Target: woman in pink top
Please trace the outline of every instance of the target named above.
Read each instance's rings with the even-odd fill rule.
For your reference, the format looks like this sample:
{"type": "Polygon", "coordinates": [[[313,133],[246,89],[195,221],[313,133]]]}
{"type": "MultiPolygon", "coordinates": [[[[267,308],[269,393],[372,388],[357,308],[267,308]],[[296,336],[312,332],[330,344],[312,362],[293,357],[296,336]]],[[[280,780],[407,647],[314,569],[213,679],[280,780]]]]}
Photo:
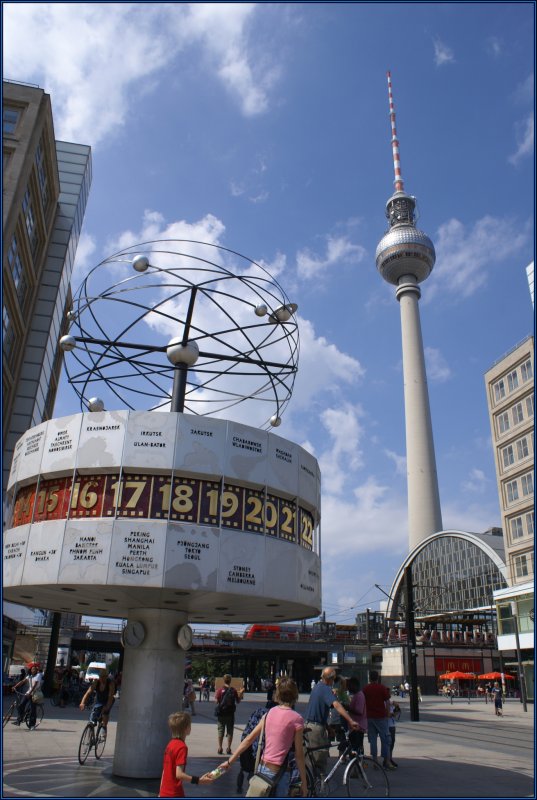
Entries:
{"type": "Polygon", "coordinates": [[[293,708],[298,698],[298,690],[294,680],[282,677],[276,690],[275,699],[278,705],[270,710],[247,737],[243,740],[232,756],[220,766],[226,769],[260,736],[264,720],[265,724],[264,743],[262,757],[259,763],[258,772],[273,780],[280,772],[274,794],[278,797],[287,797],[290,779],[290,772],[286,765],[287,756],[294,743],[296,764],[300,775],[302,796],[307,797],[307,786],[303,745],[303,734],[304,722],[302,718],[293,708]],[[280,771],[284,764],[286,769],[280,771]]]}
{"type": "Polygon", "coordinates": [[[350,703],[348,709],[350,715],[353,720],[359,724],[359,730],[355,731],[351,731],[349,738],[355,751],[363,751],[363,744],[364,734],[368,729],[365,694],[360,689],[360,681],[354,676],[347,681],[347,688],[351,697],[350,703]]]}

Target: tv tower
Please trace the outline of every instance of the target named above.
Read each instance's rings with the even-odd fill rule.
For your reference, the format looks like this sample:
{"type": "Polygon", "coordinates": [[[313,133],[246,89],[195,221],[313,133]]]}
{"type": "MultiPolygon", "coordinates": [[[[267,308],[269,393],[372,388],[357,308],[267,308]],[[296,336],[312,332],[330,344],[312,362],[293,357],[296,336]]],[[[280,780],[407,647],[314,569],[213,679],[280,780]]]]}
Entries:
{"type": "Polygon", "coordinates": [[[405,192],[402,177],[390,72],[388,74],[389,109],[391,125],[395,191],[386,204],[386,215],[390,227],[376,248],[376,266],[384,280],[396,286],[396,297],[400,304],[402,337],[407,461],[409,544],[411,550],[421,541],[429,535],[442,530],[442,523],[433,437],[418,300],[422,294],[418,285],[428,277],[435,263],[435,249],[429,237],[415,227],[415,198],[405,192]]]}

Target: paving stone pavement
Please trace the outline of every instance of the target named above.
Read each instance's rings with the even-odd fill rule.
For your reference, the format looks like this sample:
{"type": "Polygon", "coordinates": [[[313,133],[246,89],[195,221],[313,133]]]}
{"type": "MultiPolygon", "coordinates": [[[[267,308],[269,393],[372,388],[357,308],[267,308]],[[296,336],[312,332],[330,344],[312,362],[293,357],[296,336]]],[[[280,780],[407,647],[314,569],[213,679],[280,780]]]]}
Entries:
{"type": "MultiPolygon", "coordinates": [[[[459,798],[503,798],[536,797],[534,777],[534,707],[530,704],[525,714],[520,701],[506,700],[503,718],[495,717],[492,706],[481,700],[471,701],[456,699],[452,705],[442,698],[425,697],[419,707],[420,721],[410,722],[408,699],[400,700],[402,715],[398,725],[394,757],[400,768],[389,773],[390,797],[459,798]]],[[[118,700],[114,708],[105,753],[99,762],[91,755],[83,767],[77,762],[78,744],[87,715],[72,707],[63,709],[51,706],[46,700],[44,722],[35,732],[8,724],[3,733],[3,797],[140,798],[158,796],[159,780],[117,778],[112,773],[118,700]]],[[[216,724],[211,703],[197,703],[190,737],[188,769],[190,773],[201,774],[214,768],[223,758],[217,754],[216,724]]],[[[245,780],[242,793],[237,791],[238,764],[211,785],[185,786],[187,796],[234,798],[243,796],[248,785],[245,780]]],[[[265,695],[250,693],[238,707],[234,745],[238,745],[244,725],[253,710],[265,703],[265,695]]],[[[345,789],[337,778],[330,786],[329,797],[346,797],[345,789]]],[[[308,696],[300,695],[297,711],[304,713],[308,696]]]]}

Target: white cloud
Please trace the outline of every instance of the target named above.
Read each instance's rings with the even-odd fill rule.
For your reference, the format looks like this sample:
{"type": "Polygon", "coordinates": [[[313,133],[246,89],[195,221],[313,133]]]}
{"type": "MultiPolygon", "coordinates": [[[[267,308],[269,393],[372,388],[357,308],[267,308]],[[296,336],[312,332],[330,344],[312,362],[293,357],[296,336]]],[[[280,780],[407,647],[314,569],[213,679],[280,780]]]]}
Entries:
{"type": "Polygon", "coordinates": [[[326,248],[324,256],[315,255],[308,250],[302,250],[297,253],[297,271],[299,276],[307,279],[318,276],[322,273],[340,263],[359,263],[364,257],[366,253],[365,249],[360,245],[355,245],[345,236],[337,236],[327,235],[326,248]]]}
{"type": "Polygon", "coordinates": [[[434,40],[434,52],[435,62],[436,66],[442,66],[446,64],[454,62],[455,60],[453,52],[450,47],[443,43],[438,39],[438,38],[434,40]]]}
{"type": "Polygon", "coordinates": [[[483,493],[486,489],[488,484],[488,480],[485,474],[481,469],[473,468],[470,472],[467,480],[462,483],[462,489],[467,492],[474,493],[483,493]]]}
{"type": "Polygon", "coordinates": [[[452,377],[451,371],[444,357],[438,349],[430,347],[425,347],[425,356],[427,376],[430,381],[438,383],[442,383],[448,380],[452,377]]]}
{"type": "Polygon", "coordinates": [[[396,474],[406,477],[407,473],[407,461],[406,456],[401,456],[394,452],[390,450],[385,449],[384,452],[387,457],[394,462],[396,470],[396,474]]]}
{"type": "Polygon", "coordinates": [[[517,122],[515,126],[515,131],[517,146],[515,153],[509,156],[508,160],[513,166],[517,166],[521,160],[527,157],[531,157],[534,152],[534,116],[531,112],[524,121],[517,122]]]}
{"type": "Polygon", "coordinates": [[[363,431],[358,419],[363,415],[362,408],[346,404],[343,408],[326,408],[321,415],[321,421],[330,437],[330,445],[323,453],[319,459],[319,463],[323,477],[323,486],[326,491],[336,494],[341,494],[346,486],[350,473],[359,469],[363,464],[363,454],[360,448],[361,439],[363,431]]]}
{"type": "Polygon", "coordinates": [[[486,46],[488,51],[494,58],[498,58],[503,53],[503,49],[501,41],[496,36],[492,36],[487,39],[486,46]]]}
{"type": "Polygon", "coordinates": [[[437,233],[435,245],[437,257],[435,266],[424,292],[424,301],[429,302],[438,292],[454,294],[460,297],[469,297],[486,284],[491,266],[508,258],[512,259],[528,240],[528,231],[511,220],[498,218],[487,215],[475,223],[469,231],[458,219],[452,219],[440,226],[437,233]]]}
{"type": "Polygon", "coordinates": [[[76,253],[71,282],[73,286],[82,280],[85,276],[89,268],[95,266],[91,258],[96,249],[95,238],[83,231],[80,235],[76,253]]]}
{"type": "Polygon", "coordinates": [[[188,48],[199,47],[206,67],[236,100],[246,117],[266,112],[269,104],[269,93],[279,76],[279,71],[270,62],[267,54],[253,56],[248,39],[248,25],[259,6],[250,3],[190,4],[86,3],[4,3],[4,75],[15,80],[38,81],[52,97],[56,134],[58,138],[86,142],[94,146],[127,124],[132,103],[158,81],[163,69],[172,65],[179,71],[178,56],[188,48]]]}

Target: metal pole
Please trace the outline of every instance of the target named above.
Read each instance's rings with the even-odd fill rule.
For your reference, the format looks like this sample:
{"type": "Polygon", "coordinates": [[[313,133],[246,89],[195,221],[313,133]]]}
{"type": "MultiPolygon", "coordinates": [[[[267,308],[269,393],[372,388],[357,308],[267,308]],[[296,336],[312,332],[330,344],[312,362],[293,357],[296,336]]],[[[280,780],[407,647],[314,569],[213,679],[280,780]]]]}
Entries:
{"type": "Polygon", "coordinates": [[[521,695],[521,701],[523,704],[524,711],[527,712],[527,705],[525,679],[521,658],[520,644],[518,622],[515,603],[512,603],[512,609],[514,626],[516,646],[517,659],[519,679],[519,683],[521,695]]]}
{"type": "MultiPolygon", "coordinates": [[[[171,412],[183,412],[187,385],[188,368],[186,364],[178,364],[175,369],[174,373],[171,404],[171,412]]],[[[195,285],[192,289],[183,332],[182,343],[183,348],[187,345],[189,336],[194,307],[197,292],[197,288],[195,285]]]]}
{"type": "Polygon", "coordinates": [[[44,683],[43,692],[46,697],[50,697],[53,692],[54,670],[55,670],[60,629],[61,625],[61,613],[54,611],[52,618],[51,630],[46,668],[44,676],[44,683]]]}
{"type": "Polygon", "coordinates": [[[412,569],[410,565],[405,568],[406,615],[407,643],[408,664],[410,688],[410,717],[411,721],[419,721],[419,704],[417,688],[416,645],[416,641],[414,621],[414,611],[412,569]]]}

